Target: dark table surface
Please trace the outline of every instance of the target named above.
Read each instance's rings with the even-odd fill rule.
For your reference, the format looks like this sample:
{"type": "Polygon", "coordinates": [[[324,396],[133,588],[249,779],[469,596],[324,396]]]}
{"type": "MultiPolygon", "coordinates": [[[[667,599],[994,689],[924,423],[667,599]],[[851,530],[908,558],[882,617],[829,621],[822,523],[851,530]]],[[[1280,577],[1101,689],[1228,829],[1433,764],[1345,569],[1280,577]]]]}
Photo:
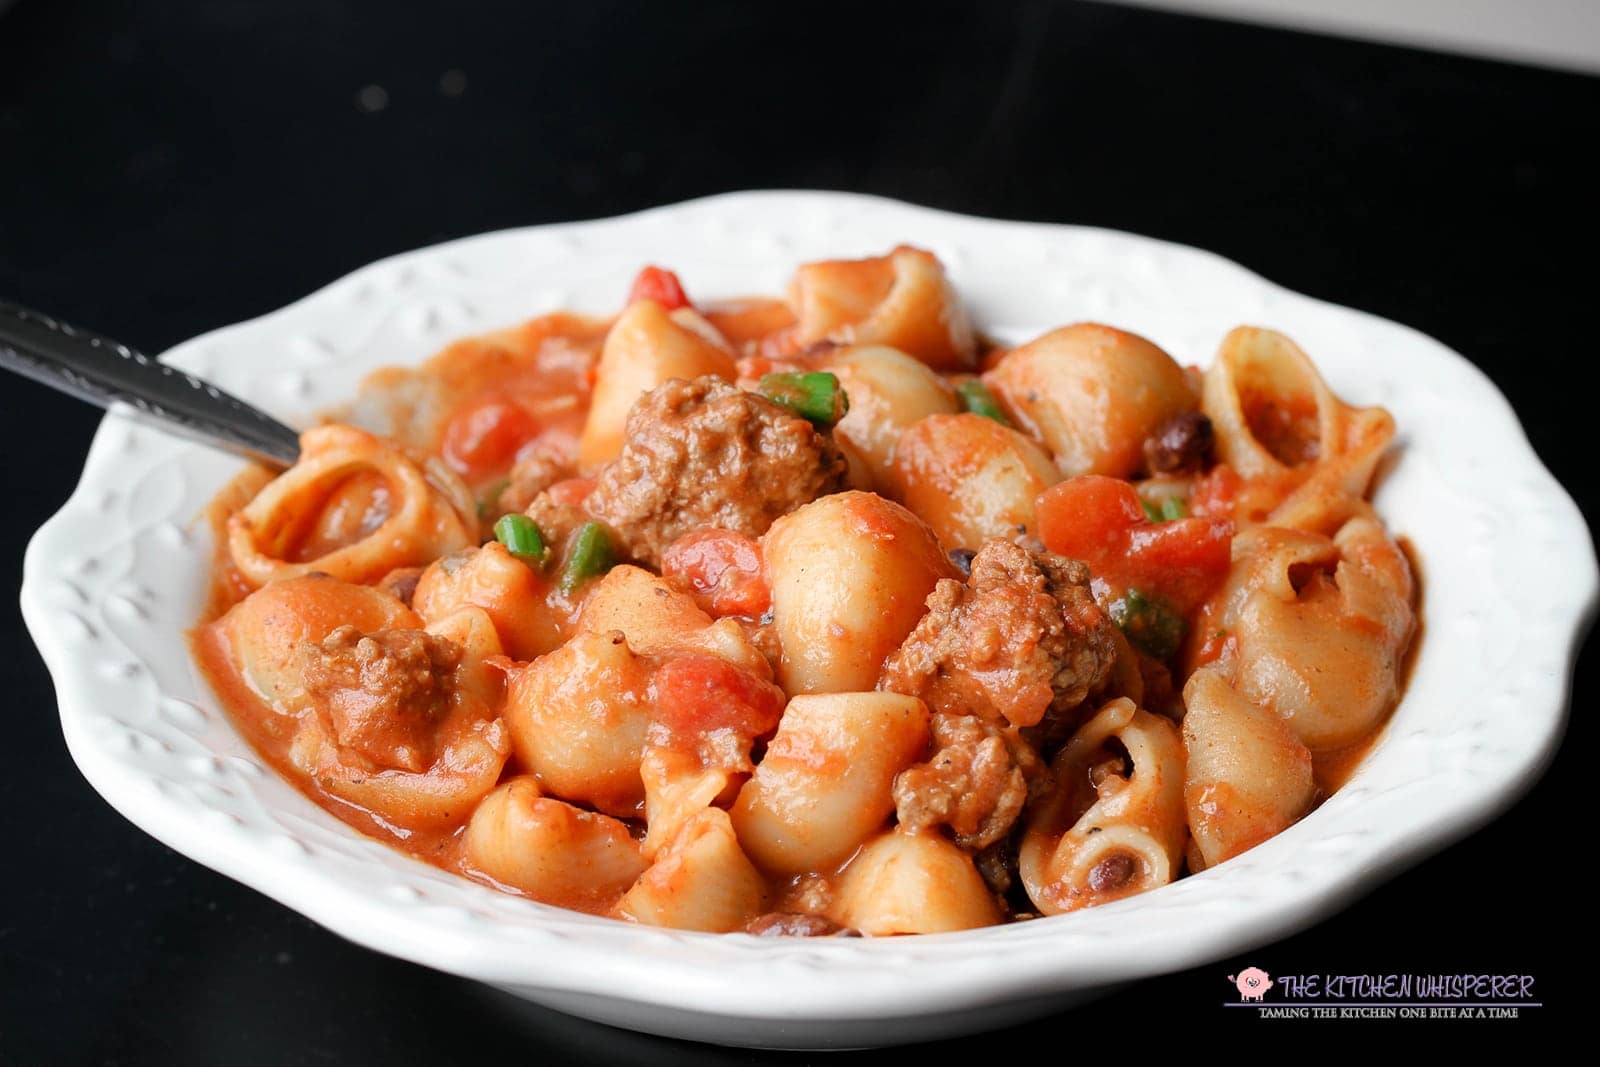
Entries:
{"type": "MultiPolygon", "coordinates": [[[[466,6],[290,0],[133,4],[24,0],[0,17],[0,294],[157,351],[194,334],[278,307],[370,260],[451,237],[520,224],[603,216],[733,188],[812,187],[868,191],[968,213],[1115,227],[1210,248],[1292,288],[1399,320],[1440,338],[1483,368],[1511,398],[1540,454],[1591,516],[1600,502],[1589,474],[1594,403],[1572,374],[1593,362],[1595,179],[1582,160],[1600,114],[1600,80],[1485,62],[1089,4],[873,5],[711,3],[683,12],[666,5],[489,3],[466,6]]],[[[505,1062],[737,1062],[783,1058],[644,1038],[529,1008],[470,984],[366,951],[154,842],[107,808],[72,766],[60,737],[50,683],[7,592],[3,609],[4,772],[0,774],[0,1060],[21,1063],[423,1063],[497,1054],[505,1062]]],[[[1233,960],[1148,981],[1081,1010],[949,1048],[985,1056],[1035,1039],[1130,1047],[1152,1025],[1174,1053],[1225,1038],[1324,1041],[1336,1024],[1272,1022],[1220,1009],[1231,970],[1250,962],[1277,973],[1512,972],[1535,975],[1543,1005],[1511,1023],[1351,1023],[1359,1040],[1385,1040],[1410,1025],[1431,1043],[1550,1030],[1585,1010],[1576,938],[1592,932],[1590,892],[1577,870],[1594,800],[1578,793],[1596,695],[1592,648],[1577,664],[1569,736],[1543,781],[1498,820],[1307,932],[1233,960]]],[[[0,551],[11,590],[27,539],[72,487],[99,413],[19,380],[0,380],[0,432],[6,494],[0,551]]]]}

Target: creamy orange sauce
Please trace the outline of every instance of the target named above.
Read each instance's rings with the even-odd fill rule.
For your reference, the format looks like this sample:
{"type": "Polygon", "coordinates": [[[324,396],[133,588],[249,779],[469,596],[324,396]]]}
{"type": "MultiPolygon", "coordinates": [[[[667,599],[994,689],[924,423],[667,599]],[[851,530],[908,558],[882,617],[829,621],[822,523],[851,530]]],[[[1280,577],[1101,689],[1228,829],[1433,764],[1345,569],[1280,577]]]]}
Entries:
{"type": "MultiPolygon", "coordinates": [[[[458,341],[416,368],[393,367],[377,371],[363,383],[363,392],[381,398],[386,415],[416,449],[438,454],[452,415],[492,398],[524,407],[538,430],[530,440],[559,454],[571,455],[586,412],[593,364],[609,322],[560,313],[488,336],[458,341]],[[417,384],[422,383],[426,402],[419,402],[417,384]]],[[[201,624],[189,635],[194,660],[238,729],[269,765],[315,803],[353,827],[423,861],[518,895],[525,895],[470,868],[460,847],[464,826],[441,832],[404,828],[331,793],[295,767],[288,754],[299,720],[267,705],[238,672],[222,629],[211,624],[251,591],[233,566],[228,549],[228,520],[277,474],[265,466],[251,465],[234,478],[209,504],[203,517],[212,530],[215,549],[211,591],[201,624]]],[[[378,476],[362,471],[334,486],[320,510],[299,515],[288,538],[290,560],[309,561],[374,531],[388,515],[390,487],[378,476]]],[[[551,587],[546,595],[570,631],[582,603],[551,587]]],[[[582,897],[551,903],[601,915],[612,904],[582,897]]],[[[507,473],[501,468],[479,479],[493,484],[507,473]]],[[[511,758],[503,778],[523,772],[511,758]]],[[[642,836],[642,822],[633,828],[642,836]]]]}
{"type": "Polygon", "coordinates": [[[487,336],[459,340],[416,367],[394,367],[377,370],[364,381],[362,391],[395,427],[395,436],[421,452],[445,456],[476,492],[504,478],[516,456],[536,448],[568,460],[576,454],[577,439],[587,414],[594,370],[610,321],[557,312],[487,336]],[[478,406],[495,402],[508,403],[526,413],[529,436],[490,469],[463,469],[445,447],[452,428],[452,419],[478,406]]]}
{"type": "Polygon", "coordinates": [[[242,508],[276,476],[276,472],[264,465],[252,464],[231,479],[206,507],[200,517],[212,532],[213,554],[210,588],[201,621],[209,623],[246,596],[250,590],[233,563],[228,548],[228,520],[231,515],[242,508]]]}
{"type": "MultiPolygon", "coordinates": [[[[515,466],[534,456],[574,469],[595,383],[595,371],[612,320],[557,313],[488,335],[458,341],[415,368],[388,368],[371,375],[340,421],[364,422],[399,442],[409,455],[438,457],[465,482],[487,519],[515,466]]],[[[464,817],[449,829],[413,830],[335,794],[298,766],[290,753],[305,710],[290,714],[264,700],[241,668],[219,619],[251,592],[228,554],[229,521],[274,475],[254,466],[231,481],[206,510],[217,544],[211,599],[190,641],[196,663],[238,729],[267,763],[312,801],[347,824],[424,862],[516,895],[533,896],[476,870],[466,857],[464,817]]],[[[268,539],[283,546],[285,562],[308,564],[374,533],[398,507],[395,486],[368,470],[326,485],[318,507],[293,514],[268,539]]],[[[1245,523],[1258,519],[1303,481],[1318,452],[1317,405],[1308,395],[1273,404],[1263,393],[1243,397],[1249,428],[1291,471],[1241,484],[1220,506],[1245,523]]],[[[784,355],[781,371],[817,365],[795,351],[796,312],[783,300],[753,298],[702,306],[703,316],[744,359],[741,370],[767,369],[775,352],[784,355]]],[[[1238,644],[1218,625],[1223,606],[1207,601],[1187,613],[1188,653],[1169,658],[1177,678],[1151,656],[1123,667],[1155,710],[1177,714],[1184,670],[1234,655],[1238,644]]],[[[762,875],[769,910],[815,912],[833,893],[863,843],[838,865],[792,877],[762,875]]],[[[554,567],[532,579],[549,631],[521,635],[535,651],[574,636],[589,586],[569,595],[553,580],[554,567]]],[[[1354,743],[1312,756],[1315,805],[1342,785],[1382,738],[1391,710],[1374,730],[1354,743]]],[[[849,267],[844,276],[861,273],[860,285],[830,294],[823,311],[842,320],[863,314],[884,297],[889,280],[880,267],[849,267]]],[[[824,777],[843,777],[848,759],[809,734],[780,738],[775,750],[824,777]]],[[[879,511],[850,504],[843,514],[845,533],[876,542],[894,541],[905,533],[879,511]]],[[[598,915],[616,915],[617,896],[577,891],[545,902],[598,915]]],[[[1064,826],[1073,822],[1097,800],[1094,780],[1065,783],[1064,826]]],[[[1311,568],[1294,583],[1304,603],[1332,601],[1338,592],[1326,574],[1311,568]]],[[[547,496],[558,507],[578,508],[595,483],[567,476],[547,496]]],[[[602,799],[594,802],[619,817],[634,841],[646,838],[644,801],[613,811],[602,799]]],[[[935,489],[949,497],[979,464],[970,457],[945,466],[935,489]]],[[[515,625],[502,625],[498,606],[473,602],[488,615],[507,654],[518,649],[515,625]]],[[[739,618],[749,639],[769,649],[775,639],[761,621],[739,618]]],[[[749,540],[743,571],[763,582],[759,543],[749,540]]],[[[512,678],[539,655],[528,651],[526,660],[506,655],[497,669],[512,678]]],[[[715,802],[726,808],[749,775],[733,774],[715,802]]],[[[499,781],[534,772],[512,752],[499,781]]],[[[1402,690],[1420,642],[1421,612],[1400,679],[1402,690]]],[[[1006,918],[1029,915],[1014,888],[1006,918]]],[[[1412,545],[1402,544],[1420,590],[1422,576],[1412,545]]],[[[1217,528],[1225,566],[1228,527],[1219,516],[1217,528]]],[[[1110,396],[1102,397],[1106,424],[1117,421],[1110,396]]],[[[756,741],[753,758],[761,760],[771,733],[756,741]]],[[[1052,698],[1048,684],[1039,695],[1040,717],[1052,698]]],[[[1174,481],[1180,501],[1193,483],[1187,478],[1174,481]]],[[[551,545],[557,563],[572,545],[551,545]]],[[[700,589],[702,607],[716,602],[707,589],[700,589]]],[[[956,372],[943,377],[951,384],[972,376],[956,372]]],[[[937,560],[952,577],[957,571],[941,554],[937,560]]],[[[1094,713],[1087,703],[1073,730],[1094,713]]],[[[1133,767],[1119,756],[1117,775],[1133,767]]]]}
{"type": "Polygon", "coordinates": [[[731,345],[740,350],[765,338],[792,328],[796,320],[786,301],[762,297],[754,297],[717,302],[702,308],[703,316],[731,345]]]}
{"type": "MultiPolygon", "coordinates": [[[[1340,789],[1381,742],[1388,730],[1395,708],[1391,708],[1382,721],[1372,733],[1349,746],[1328,752],[1318,753],[1314,756],[1314,771],[1320,798],[1325,798],[1340,789]]],[[[1408,688],[1424,639],[1425,618],[1423,608],[1426,601],[1424,594],[1424,576],[1419,555],[1410,539],[1402,535],[1395,539],[1409,563],[1416,590],[1415,603],[1415,629],[1402,661],[1398,682],[1402,697],[1408,688]]]]}
{"type": "Polygon", "coordinates": [[[323,790],[291,763],[288,752],[299,720],[274,710],[257,696],[235,668],[224,635],[215,626],[202,626],[190,634],[191,651],[202,673],[238,730],[268,765],[314,803],[357,830],[429,864],[489,884],[489,880],[467,868],[460,849],[462,826],[441,833],[400,828],[359,805],[353,804],[323,790]]]}

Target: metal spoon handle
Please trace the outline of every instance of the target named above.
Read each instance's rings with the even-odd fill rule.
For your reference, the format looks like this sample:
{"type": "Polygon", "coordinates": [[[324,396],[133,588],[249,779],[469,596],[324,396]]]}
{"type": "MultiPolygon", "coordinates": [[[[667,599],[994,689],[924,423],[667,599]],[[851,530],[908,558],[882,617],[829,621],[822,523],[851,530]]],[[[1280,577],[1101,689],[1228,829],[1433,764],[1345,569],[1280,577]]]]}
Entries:
{"type": "Polygon", "coordinates": [[[191,374],[159,362],[130,347],[0,299],[0,366],[60,391],[105,408],[119,402],[186,434],[277,466],[293,465],[299,454],[298,433],[267,414],[191,374]]]}

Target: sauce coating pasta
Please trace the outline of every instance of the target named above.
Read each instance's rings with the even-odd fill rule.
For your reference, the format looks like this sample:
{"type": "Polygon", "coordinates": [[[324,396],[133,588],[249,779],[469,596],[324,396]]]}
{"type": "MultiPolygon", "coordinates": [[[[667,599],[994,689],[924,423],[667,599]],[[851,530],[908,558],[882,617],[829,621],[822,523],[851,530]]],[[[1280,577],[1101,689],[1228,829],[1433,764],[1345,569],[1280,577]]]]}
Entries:
{"type": "Polygon", "coordinates": [[[1130,896],[1229,860],[1301,820],[1340,781],[1394,710],[1418,622],[1411,562],[1367,501],[1395,428],[1386,411],[1344,403],[1288,337],[1252,326],[1230,332],[1209,371],[1184,366],[1149,340],[1103,324],[1072,323],[1006,350],[982,339],[936,257],[905,245],[881,257],[802,264],[785,298],[698,303],[670,271],[646,267],[612,319],[561,313],[452,345],[420,366],[372,374],[350,407],[303,435],[301,461],[280,476],[248,470],[213,503],[219,546],[212,608],[192,636],[196,660],[244,734],[278,771],[339,818],[409,854],[512,894],[630,922],[724,933],[881,936],[956,930],[1071,911],[1130,896]]]}

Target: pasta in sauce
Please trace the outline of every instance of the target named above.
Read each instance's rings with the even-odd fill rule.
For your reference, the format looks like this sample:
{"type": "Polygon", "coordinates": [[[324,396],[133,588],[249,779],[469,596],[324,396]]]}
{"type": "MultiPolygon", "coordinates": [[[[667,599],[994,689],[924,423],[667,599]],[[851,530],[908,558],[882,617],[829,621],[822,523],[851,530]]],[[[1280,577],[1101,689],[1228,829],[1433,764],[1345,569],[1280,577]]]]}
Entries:
{"type": "Polygon", "coordinates": [[[983,342],[934,256],[904,246],[878,258],[801,265],[786,298],[692,303],[673,273],[646,267],[614,319],[558,314],[452,345],[419,367],[375,373],[346,411],[304,434],[300,462],[278,477],[251,469],[217,498],[216,603],[192,637],[197,661],[244,733],[275,767],[336,816],[424,860],[516,895],[637,923],[719,932],[888,935],[957,930],[1112,902],[1231,859],[1303,818],[1338,782],[1396,705],[1417,623],[1413,570],[1366,498],[1395,431],[1387,412],[1345,404],[1288,337],[1252,326],[1230,332],[1209,371],[1183,366],[1148,340],[1103,324],[1069,324],[1009,350],[983,342]]]}

